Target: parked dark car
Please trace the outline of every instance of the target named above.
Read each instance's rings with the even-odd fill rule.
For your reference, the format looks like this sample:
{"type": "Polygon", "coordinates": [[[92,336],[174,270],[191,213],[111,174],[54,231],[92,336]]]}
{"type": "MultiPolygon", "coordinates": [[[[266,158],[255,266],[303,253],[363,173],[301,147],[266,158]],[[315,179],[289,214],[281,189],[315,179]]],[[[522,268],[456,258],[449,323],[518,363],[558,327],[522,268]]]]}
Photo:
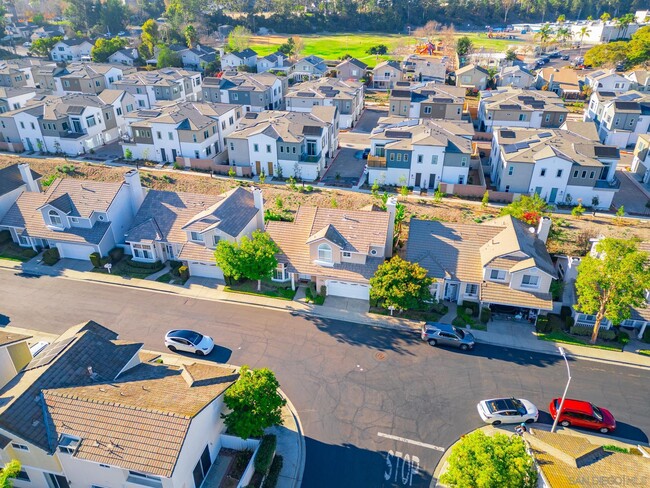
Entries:
{"type": "Polygon", "coordinates": [[[567,54],[565,54],[561,56],[561,59],[564,60],[569,60],[570,58],[571,57],[567,54]]]}

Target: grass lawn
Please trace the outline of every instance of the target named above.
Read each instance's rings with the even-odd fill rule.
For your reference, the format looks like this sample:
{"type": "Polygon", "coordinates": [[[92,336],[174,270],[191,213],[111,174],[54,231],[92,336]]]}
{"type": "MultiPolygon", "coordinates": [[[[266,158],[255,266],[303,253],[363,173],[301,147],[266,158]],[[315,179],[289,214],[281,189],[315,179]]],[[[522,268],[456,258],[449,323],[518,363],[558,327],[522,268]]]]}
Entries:
{"type": "Polygon", "coordinates": [[[623,345],[617,343],[613,341],[605,343],[600,341],[595,344],[591,344],[587,341],[571,335],[565,332],[559,331],[553,331],[555,332],[544,333],[536,332],[538,339],[553,342],[571,344],[606,350],[618,351],[622,351],[623,345]]]}
{"type": "Polygon", "coordinates": [[[19,246],[11,241],[9,241],[3,244],[0,244],[0,258],[13,261],[24,262],[28,261],[37,255],[37,254],[33,249],[29,248],[23,248],[19,246]]]}
{"type": "MultiPolygon", "coordinates": [[[[144,279],[162,269],[163,265],[158,262],[159,266],[152,268],[146,268],[135,265],[131,262],[129,258],[125,258],[112,266],[111,273],[112,274],[124,277],[128,277],[138,279],[144,279]]],[[[91,271],[97,273],[108,274],[107,270],[103,268],[95,268],[91,271]]]]}
{"type": "Polygon", "coordinates": [[[638,350],[638,353],[645,356],[650,356],[650,350],[638,350]]]}
{"type": "Polygon", "coordinates": [[[261,291],[258,291],[256,281],[247,281],[249,280],[223,287],[226,292],[237,293],[252,295],[269,297],[284,300],[293,300],[293,299],[297,291],[290,288],[278,286],[274,283],[266,280],[262,280],[262,286],[261,291]]]}
{"type": "MultiPolygon", "coordinates": [[[[405,310],[401,312],[393,311],[393,316],[406,319],[429,322],[436,322],[447,312],[447,308],[445,305],[444,308],[440,308],[434,309],[434,308],[422,310],[405,310]]],[[[376,314],[388,316],[391,315],[390,311],[382,307],[371,306],[369,311],[376,314]]]]}
{"type": "Polygon", "coordinates": [[[178,276],[173,275],[171,272],[163,274],[156,279],[157,282],[166,283],[170,283],[176,285],[184,285],[185,281],[183,280],[178,276]]]}

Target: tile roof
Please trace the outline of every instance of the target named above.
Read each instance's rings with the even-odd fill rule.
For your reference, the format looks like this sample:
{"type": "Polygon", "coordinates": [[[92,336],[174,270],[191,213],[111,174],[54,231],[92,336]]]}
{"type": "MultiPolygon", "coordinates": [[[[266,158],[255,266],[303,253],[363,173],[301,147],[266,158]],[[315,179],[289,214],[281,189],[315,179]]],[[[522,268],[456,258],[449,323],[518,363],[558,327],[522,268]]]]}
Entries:
{"type": "Polygon", "coordinates": [[[154,123],[169,124],[173,125],[175,129],[195,131],[204,129],[209,126],[214,125],[219,117],[233,110],[236,110],[241,106],[230,104],[207,102],[180,101],[175,103],[160,102],[150,108],[140,110],[127,114],[126,118],[132,121],[131,123],[141,125],[145,124],[149,125],[154,123]]]}
{"type": "Polygon", "coordinates": [[[505,284],[486,281],[480,285],[480,298],[481,302],[488,303],[517,306],[529,308],[535,308],[549,311],[553,310],[553,301],[550,293],[535,293],[514,289],[505,284]]]}
{"type": "MultiPolygon", "coordinates": [[[[23,180],[17,163],[0,169],[0,197],[15,190],[26,184],[23,180]]],[[[40,174],[30,169],[34,180],[41,178],[40,174]]]]}
{"type": "Polygon", "coordinates": [[[539,77],[549,83],[552,75],[553,79],[553,83],[558,85],[563,91],[580,91],[580,82],[576,71],[568,68],[560,69],[548,67],[538,71],[538,77],[539,77]]]}
{"type": "Polygon", "coordinates": [[[344,60],[335,67],[339,69],[345,64],[352,64],[365,71],[368,67],[368,65],[359,60],[355,58],[349,58],[344,60]]]}
{"type": "Polygon", "coordinates": [[[0,347],[7,346],[19,342],[24,341],[31,338],[32,336],[15,333],[11,333],[3,331],[0,331],[0,347]]]}
{"type": "Polygon", "coordinates": [[[182,247],[178,255],[178,260],[189,261],[199,261],[205,263],[214,263],[215,261],[214,249],[209,248],[204,245],[187,241],[182,247]]]}
{"type": "Polygon", "coordinates": [[[371,246],[384,248],[388,232],[389,216],[387,212],[300,207],[293,222],[278,222],[272,221],[267,223],[266,230],[282,251],[278,254],[278,262],[287,264],[289,272],[294,272],[355,281],[367,282],[374,274],[377,268],[383,261],[382,257],[371,257],[369,253],[371,246]],[[328,268],[312,263],[309,242],[322,238],[329,238],[333,244],[340,246],[344,250],[351,250],[368,255],[365,264],[340,263],[328,268]]]}

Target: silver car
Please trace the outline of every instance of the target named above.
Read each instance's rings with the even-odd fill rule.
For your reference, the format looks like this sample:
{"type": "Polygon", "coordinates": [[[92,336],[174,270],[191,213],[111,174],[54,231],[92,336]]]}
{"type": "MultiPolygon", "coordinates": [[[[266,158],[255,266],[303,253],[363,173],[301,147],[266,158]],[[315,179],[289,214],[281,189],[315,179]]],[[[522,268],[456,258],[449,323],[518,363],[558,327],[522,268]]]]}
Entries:
{"type": "Polygon", "coordinates": [[[464,351],[474,348],[475,340],[472,334],[452,325],[439,323],[430,322],[422,326],[421,333],[421,338],[426,341],[432,346],[443,345],[447,345],[457,347],[464,351]]]}

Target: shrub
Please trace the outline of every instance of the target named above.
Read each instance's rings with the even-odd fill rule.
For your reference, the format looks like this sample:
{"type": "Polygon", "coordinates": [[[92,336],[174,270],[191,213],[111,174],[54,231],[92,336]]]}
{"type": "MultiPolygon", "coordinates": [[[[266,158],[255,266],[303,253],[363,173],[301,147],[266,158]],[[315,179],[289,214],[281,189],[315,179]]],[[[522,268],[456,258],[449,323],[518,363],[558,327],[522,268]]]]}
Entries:
{"type": "Polygon", "coordinates": [[[650,343],[650,327],[646,327],[646,329],[642,337],[642,341],[646,343],[650,343]]]}
{"type": "Polygon", "coordinates": [[[630,338],[628,333],[624,331],[619,330],[617,338],[617,341],[621,344],[625,346],[626,345],[630,342],[630,338]]]}
{"type": "Polygon", "coordinates": [[[474,317],[478,317],[480,306],[479,308],[479,303],[470,301],[463,301],[462,303],[462,307],[466,309],[466,313],[474,317]],[[470,309],[470,312],[467,312],[467,309],[470,309]]]}
{"type": "Polygon", "coordinates": [[[163,264],[159,261],[152,263],[135,261],[131,258],[130,257],[128,264],[130,267],[143,269],[146,270],[157,270],[161,268],[163,264]]]}
{"type": "Polygon", "coordinates": [[[482,308],[481,311],[480,315],[480,319],[481,323],[486,324],[488,323],[491,317],[491,310],[488,308],[482,308]]]}
{"type": "Polygon", "coordinates": [[[112,260],[113,264],[121,260],[124,256],[124,249],[120,247],[116,247],[112,249],[111,249],[108,254],[112,260]]]}
{"type": "Polygon", "coordinates": [[[60,258],[59,252],[57,248],[51,248],[43,252],[43,262],[47,265],[51,266],[57,263],[60,258]]]}
{"type": "Polygon", "coordinates": [[[571,330],[574,326],[574,318],[571,316],[569,316],[565,318],[565,324],[566,330],[571,330]]]}
{"type": "Polygon", "coordinates": [[[0,231],[0,244],[3,244],[11,240],[11,235],[9,231],[10,230],[4,230],[0,231]]]}
{"type": "Polygon", "coordinates": [[[258,448],[254,463],[255,471],[264,475],[269,471],[275,453],[277,441],[275,435],[270,434],[264,435],[258,448]]]}
{"type": "Polygon", "coordinates": [[[324,285],[323,284],[320,288],[320,293],[321,297],[325,298],[327,294],[326,290],[326,286],[324,285]]]}
{"type": "Polygon", "coordinates": [[[604,340],[609,341],[616,339],[616,331],[611,329],[609,330],[600,330],[598,334],[598,337],[604,340]]]}
{"type": "Polygon", "coordinates": [[[563,318],[569,317],[572,315],[572,311],[571,307],[567,306],[563,306],[561,307],[560,316],[563,318]]]}
{"type": "MultiPolygon", "coordinates": [[[[592,332],[592,327],[574,326],[570,330],[571,334],[581,336],[591,336],[592,332]]],[[[609,329],[611,330],[600,330],[598,334],[598,338],[608,341],[614,340],[616,337],[616,331],[609,329]]]]}
{"type": "Polygon", "coordinates": [[[274,488],[277,484],[281,470],[283,466],[283,459],[281,455],[276,455],[274,458],[268,473],[261,488],[274,488]]]}
{"type": "Polygon", "coordinates": [[[536,331],[540,333],[550,333],[552,328],[549,322],[549,320],[547,316],[540,316],[537,318],[536,327],[536,331]]]}
{"type": "Polygon", "coordinates": [[[187,266],[183,265],[178,268],[179,276],[182,280],[187,281],[185,280],[189,279],[189,270],[187,266]]]}
{"type": "Polygon", "coordinates": [[[90,254],[89,258],[91,262],[95,268],[99,268],[102,266],[101,263],[101,257],[99,253],[98,252],[94,252],[90,254]]]}

